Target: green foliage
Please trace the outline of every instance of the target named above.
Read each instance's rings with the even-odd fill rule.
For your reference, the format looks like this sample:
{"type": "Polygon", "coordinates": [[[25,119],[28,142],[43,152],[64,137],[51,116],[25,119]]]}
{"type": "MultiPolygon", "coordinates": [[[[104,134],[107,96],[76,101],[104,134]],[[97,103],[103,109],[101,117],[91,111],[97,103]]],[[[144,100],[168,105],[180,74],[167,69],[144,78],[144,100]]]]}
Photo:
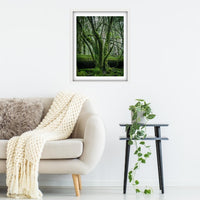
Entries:
{"type": "Polygon", "coordinates": [[[77,75],[80,76],[123,76],[123,69],[121,69],[113,67],[108,69],[106,67],[106,71],[104,75],[101,70],[97,67],[94,68],[86,68],[80,69],[77,71],[77,75]]]}
{"type": "Polygon", "coordinates": [[[77,60],[80,61],[92,61],[92,57],[89,55],[82,55],[78,54],[77,56],[77,60]]]}
{"type": "Polygon", "coordinates": [[[132,145],[133,143],[132,139],[131,141],[130,139],[128,142],[129,145],[132,145]]]}
{"type": "MultiPolygon", "coordinates": [[[[143,140],[147,137],[146,130],[146,124],[141,126],[140,121],[141,121],[139,113],[142,113],[143,116],[147,121],[153,119],[156,115],[152,113],[151,106],[150,108],[150,103],[146,103],[146,101],[142,99],[136,99],[136,104],[134,105],[129,106],[129,109],[132,113],[132,122],[131,126],[126,126],[126,130],[127,132],[130,127],[129,135],[130,133],[130,139],[128,143],[129,145],[133,145],[133,140],[132,142],[133,137],[135,139],[135,143],[136,149],[134,153],[137,157],[137,160],[135,164],[134,163],[134,168],[130,171],[129,172],[129,182],[133,184],[134,186],[138,186],[139,185],[139,181],[135,179],[136,170],[138,170],[141,164],[145,164],[148,157],[149,158],[151,154],[149,150],[150,146],[146,145],[145,141],[141,141],[139,142],[136,140],[143,140]]],[[[152,190],[147,188],[142,192],[145,194],[151,194],[152,190]]],[[[140,193],[142,191],[137,188],[135,189],[136,193],[140,193]]]]}
{"type": "Polygon", "coordinates": [[[132,171],[129,171],[128,175],[129,181],[130,183],[132,180],[132,171]]]}
{"type": "Polygon", "coordinates": [[[137,180],[135,180],[135,184],[138,185],[139,183],[139,181],[137,180]]]}
{"type": "Polygon", "coordinates": [[[142,145],[144,145],[146,143],[143,141],[139,143],[142,145]]]}
{"type": "Polygon", "coordinates": [[[152,193],[151,189],[145,189],[144,192],[144,194],[151,194],[152,193]]]}
{"type": "Polygon", "coordinates": [[[80,76],[123,76],[124,73],[123,68],[123,58],[120,58],[120,59],[117,57],[109,56],[107,60],[107,67],[106,65],[105,70],[104,74],[100,68],[101,67],[95,66],[95,63],[90,55],[77,55],[77,75],[80,76]]]}
{"type": "Polygon", "coordinates": [[[88,74],[84,71],[82,70],[78,72],[78,76],[86,76],[88,74]]]}
{"type": "Polygon", "coordinates": [[[141,191],[138,189],[136,189],[136,193],[140,193],[141,191]]]}
{"type": "MultiPolygon", "coordinates": [[[[90,55],[92,59],[88,60],[86,62],[82,60],[77,57],[77,69],[84,68],[90,68],[90,67],[94,68],[98,67],[101,71],[101,76],[105,76],[106,72],[107,74],[106,66],[118,68],[123,68],[124,42],[124,17],[120,16],[79,16],[76,18],[77,36],[76,34],[77,42],[77,46],[76,48],[77,54],[84,55],[90,55]],[[109,57],[114,57],[118,59],[109,59],[109,57]]],[[[115,75],[118,76],[120,75],[115,75]]]]}

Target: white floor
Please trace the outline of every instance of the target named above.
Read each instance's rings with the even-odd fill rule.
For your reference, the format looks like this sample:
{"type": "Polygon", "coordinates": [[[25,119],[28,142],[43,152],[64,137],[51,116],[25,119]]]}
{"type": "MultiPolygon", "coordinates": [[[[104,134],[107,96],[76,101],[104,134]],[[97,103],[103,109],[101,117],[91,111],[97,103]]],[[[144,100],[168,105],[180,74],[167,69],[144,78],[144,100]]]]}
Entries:
{"type": "MultiPolygon", "coordinates": [[[[121,188],[117,187],[83,187],[80,197],[75,197],[74,191],[73,188],[54,188],[50,187],[52,188],[41,188],[42,191],[44,195],[43,200],[200,200],[200,188],[175,187],[167,187],[164,195],[160,194],[158,190],[154,189],[154,193],[151,195],[144,195],[140,194],[138,195],[134,194],[134,192],[129,190],[126,195],[123,195],[122,192],[121,188]]],[[[6,198],[6,189],[4,188],[0,188],[0,200],[7,200],[10,198],[6,198]]]]}

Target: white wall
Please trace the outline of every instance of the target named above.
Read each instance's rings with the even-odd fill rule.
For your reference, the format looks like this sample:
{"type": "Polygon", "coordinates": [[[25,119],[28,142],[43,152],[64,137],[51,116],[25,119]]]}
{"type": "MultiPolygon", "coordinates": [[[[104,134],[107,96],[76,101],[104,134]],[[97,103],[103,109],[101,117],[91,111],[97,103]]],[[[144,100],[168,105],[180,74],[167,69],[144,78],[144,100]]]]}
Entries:
{"type": "MultiPolygon", "coordinates": [[[[153,110],[157,115],[157,121],[170,123],[169,127],[163,129],[163,134],[171,139],[163,144],[164,170],[166,185],[179,185],[200,186],[200,172],[199,145],[200,133],[199,129],[200,111],[200,96],[199,87],[200,81],[199,77],[200,71],[200,2],[196,0],[185,1],[181,0],[169,0],[165,1],[155,0],[128,0],[118,1],[112,0],[108,1],[80,0],[67,1],[63,0],[0,0],[0,97],[53,96],[60,90],[69,89],[80,91],[93,99],[99,113],[105,122],[107,143],[103,157],[97,168],[90,174],[83,178],[83,185],[121,185],[123,177],[124,153],[124,143],[117,138],[125,133],[118,124],[122,122],[129,122],[130,114],[128,110],[129,105],[134,103],[135,98],[144,98],[152,103],[153,110]],[[129,9],[129,82],[72,82],[72,56],[71,43],[72,37],[71,20],[71,13],[72,9],[108,9],[129,9]]],[[[146,166],[138,174],[143,176],[145,183],[157,184],[157,171],[154,154],[146,166]]],[[[67,176],[40,176],[40,185],[61,185],[72,184],[71,178],[67,176]]],[[[1,176],[0,184],[5,184],[5,177],[1,176]]]]}

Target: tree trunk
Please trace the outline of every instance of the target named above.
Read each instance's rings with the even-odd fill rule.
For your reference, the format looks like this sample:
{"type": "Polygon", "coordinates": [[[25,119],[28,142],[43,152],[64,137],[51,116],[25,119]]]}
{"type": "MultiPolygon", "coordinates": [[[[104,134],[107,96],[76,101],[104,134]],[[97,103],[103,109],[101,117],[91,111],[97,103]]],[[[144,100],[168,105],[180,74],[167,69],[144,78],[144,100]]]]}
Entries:
{"type": "Polygon", "coordinates": [[[88,19],[91,25],[92,29],[92,31],[95,37],[97,42],[97,47],[99,47],[95,50],[97,51],[95,57],[96,55],[97,61],[96,59],[97,63],[97,67],[99,67],[102,71],[103,73],[105,70],[105,69],[103,65],[104,61],[104,56],[103,41],[99,34],[98,33],[95,28],[94,21],[92,17],[88,17],[88,19]]]}

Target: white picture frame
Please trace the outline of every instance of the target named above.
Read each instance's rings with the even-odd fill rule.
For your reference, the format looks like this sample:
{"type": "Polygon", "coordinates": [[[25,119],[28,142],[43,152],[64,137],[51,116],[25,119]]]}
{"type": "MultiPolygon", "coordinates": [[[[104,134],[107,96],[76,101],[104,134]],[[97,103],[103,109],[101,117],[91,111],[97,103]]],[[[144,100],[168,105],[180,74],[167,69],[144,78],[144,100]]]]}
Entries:
{"type": "MultiPolygon", "coordinates": [[[[128,27],[128,11],[72,11],[73,23],[73,35],[72,33],[73,39],[73,51],[72,49],[73,55],[73,81],[127,81],[128,79],[128,27]],[[78,72],[82,72],[78,66],[80,62],[78,62],[77,51],[78,42],[77,39],[77,22],[78,24],[77,18],[80,19],[89,18],[87,17],[92,17],[93,19],[97,18],[101,20],[101,18],[106,17],[109,21],[110,17],[116,18],[114,17],[117,17],[124,20],[123,21],[123,51],[123,69],[121,69],[122,62],[117,62],[121,64],[116,70],[117,75],[110,75],[106,74],[108,72],[103,72],[106,73],[100,72],[100,73],[104,75],[85,75],[78,72]],[[118,73],[119,70],[120,76],[118,73]]],[[[113,68],[115,67],[110,67],[111,71],[116,69],[113,68]]],[[[114,41],[112,45],[113,47],[114,45],[114,41]]],[[[80,23],[79,21],[79,25],[80,27],[80,23]]],[[[94,36],[90,36],[93,37],[94,39],[94,36]]]]}

